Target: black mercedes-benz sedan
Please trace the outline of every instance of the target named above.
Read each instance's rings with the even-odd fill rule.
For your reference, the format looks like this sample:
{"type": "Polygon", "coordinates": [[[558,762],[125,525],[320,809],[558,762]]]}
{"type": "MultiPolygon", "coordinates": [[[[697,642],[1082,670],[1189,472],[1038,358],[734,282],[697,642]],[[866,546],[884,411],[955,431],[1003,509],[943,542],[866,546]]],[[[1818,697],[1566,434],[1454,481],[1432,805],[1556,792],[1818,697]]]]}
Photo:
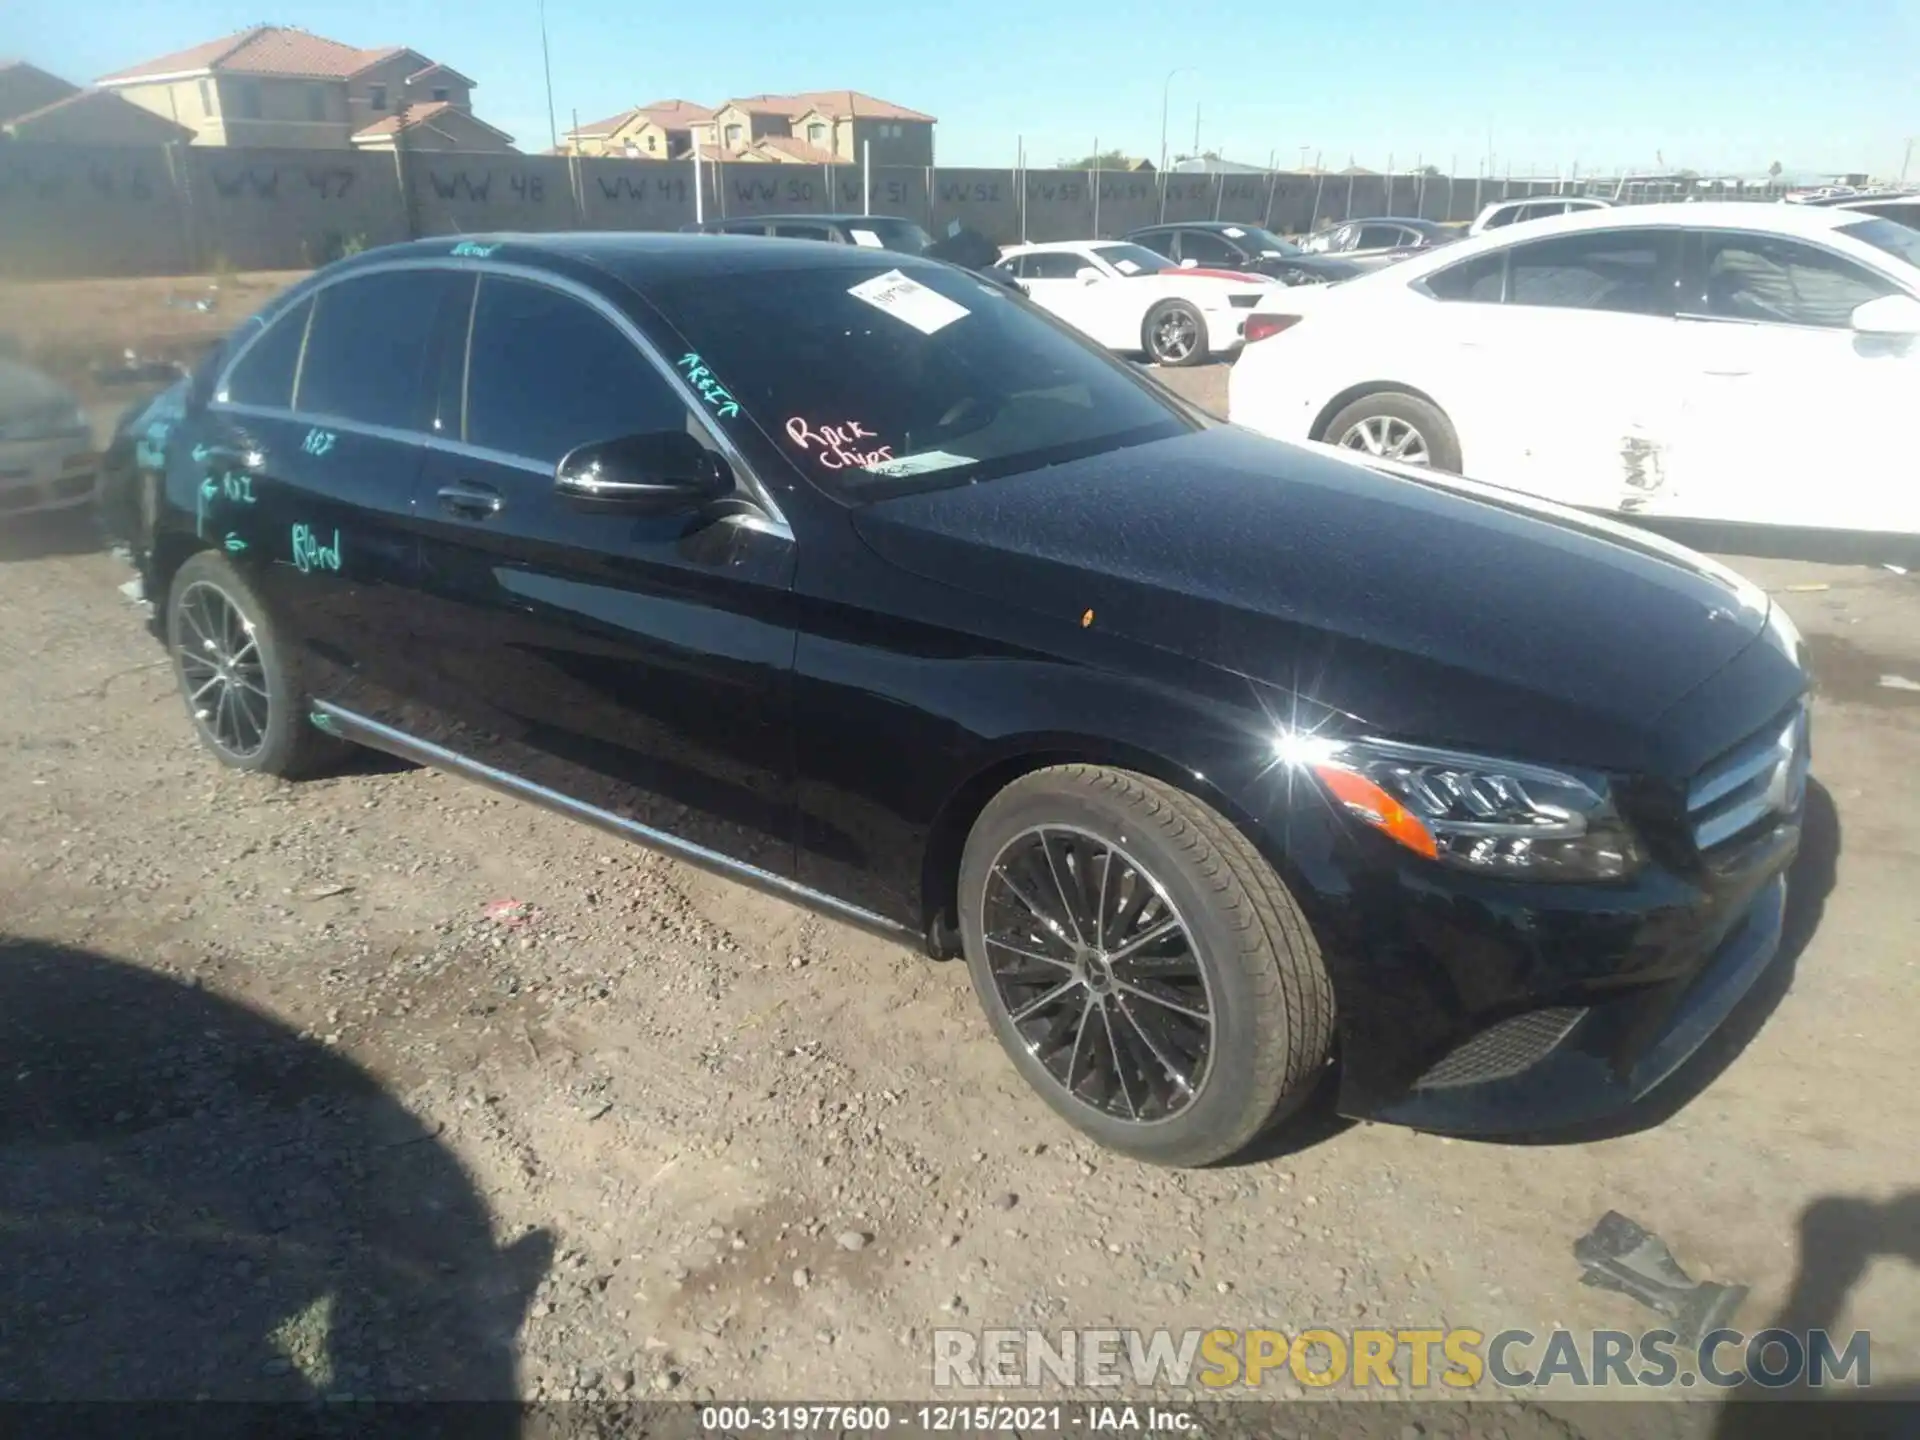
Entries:
{"type": "Polygon", "coordinates": [[[1324,1081],[1342,1113],[1462,1132],[1531,1130],[1602,1115],[1649,1091],[1705,1040],[1774,956],[1807,775],[1806,681],[1793,628],[1753,587],[1671,543],[1440,476],[1400,477],[1219,425],[1013,294],[940,263],[855,246],[666,235],[552,235],[420,241],[344,259],[286,292],[197,373],[163,436],[146,435],[141,563],[198,737],[224,764],[288,777],[314,772],[357,744],[438,766],[872,930],[965,958],[990,1024],[1020,1072],[1068,1121],[1113,1148],[1168,1165],[1214,1162],[1291,1116],[1324,1081]]]}

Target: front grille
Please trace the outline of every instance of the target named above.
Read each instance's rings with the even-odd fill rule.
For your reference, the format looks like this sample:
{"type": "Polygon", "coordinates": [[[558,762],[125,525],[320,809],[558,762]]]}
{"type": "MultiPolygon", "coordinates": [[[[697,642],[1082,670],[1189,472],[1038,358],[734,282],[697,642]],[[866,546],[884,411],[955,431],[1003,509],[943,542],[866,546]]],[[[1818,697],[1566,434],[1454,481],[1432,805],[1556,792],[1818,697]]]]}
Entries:
{"type": "Polygon", "coordinates": [[[1804,700],[1708,765],[1688,786],[1687,815],[1696,849],[1703,854],[1740,836],[1759,825],[1798,810],[1804,788],[1809,755],[1807,710],[1804,700]]]}
{"type": "Polygon", "coordinates": [[[1447,1055],[1416,1082],[1414,1089],[1435,1089],[1469,1085],[1507,1078],[1526,1070],[1551,1052],[1587,1012],[1583,1007],[1555,1007],[1528,1012],[1492,1026],[1447,1055]]]}

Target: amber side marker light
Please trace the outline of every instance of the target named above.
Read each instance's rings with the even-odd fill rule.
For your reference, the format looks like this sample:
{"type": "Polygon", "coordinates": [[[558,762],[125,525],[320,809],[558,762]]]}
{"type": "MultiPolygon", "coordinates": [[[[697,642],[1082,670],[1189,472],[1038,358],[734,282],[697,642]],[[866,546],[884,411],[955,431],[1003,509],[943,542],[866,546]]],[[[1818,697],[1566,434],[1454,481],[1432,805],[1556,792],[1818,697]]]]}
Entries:
{"type": "Polygon", "coordinates": [[[1364,776],[1335,765],[1322,763],[1311,767],[1332,795],[1364,821],[1404,846],[1429,859],[1438,859],[1438,848],[1432,833],[1422,821],[1379,786],[1364,776]]]}

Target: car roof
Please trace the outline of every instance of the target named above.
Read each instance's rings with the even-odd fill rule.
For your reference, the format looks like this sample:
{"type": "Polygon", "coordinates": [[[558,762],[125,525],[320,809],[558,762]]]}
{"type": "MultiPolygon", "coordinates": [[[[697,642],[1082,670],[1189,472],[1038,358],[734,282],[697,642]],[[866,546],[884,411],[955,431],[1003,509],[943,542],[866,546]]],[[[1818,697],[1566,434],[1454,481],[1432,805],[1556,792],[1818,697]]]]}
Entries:
{"type": "Polygon", "coordinates": [[[806,222],[855,225],[874,223],[918,223],[906,220],[902,217],[865,215],[849,212],[809,213],[793,212],[724,217],[706,222],[711,225],[774,222],[806,222]]]}
{"type": "Polygon", "coordinates": [[[945,268],[911,254],[836,243],[751,235],[731,236],[726,246],[714,245],[709,234],[680,232],[577,232],[495,233],[437,237],[370,249],[317,273],[329,276],[403,259],[459,258],[454,253],[551,271],[584,280],[595,270],[610,274],[643,291],[651,281],[792,269],[801,261],[809,268],[854,269],[869,266],[882,256],[891,267],[936,269],[945,268]]]}

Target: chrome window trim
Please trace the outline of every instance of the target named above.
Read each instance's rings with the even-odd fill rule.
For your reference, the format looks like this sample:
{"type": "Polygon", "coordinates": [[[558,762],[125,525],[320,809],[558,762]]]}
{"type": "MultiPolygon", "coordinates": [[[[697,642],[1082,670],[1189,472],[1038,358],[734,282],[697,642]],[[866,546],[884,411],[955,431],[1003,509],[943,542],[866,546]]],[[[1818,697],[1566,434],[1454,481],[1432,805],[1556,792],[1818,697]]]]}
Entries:
{"type": "MultiPolygon", "coordinates": [[[[356,278],[399,271],[469,272],[483,280],[488,276],[518,279],[543,286],[582,302],[612,324],[667,384],[729,463],[748,498],[765,511],[777,533],[792,540],[792,527],[767,487],[733,441],[708,413],[704,403],[637,326],[600,293],[574,280],[532,266],[447,255],[402,258],[356,267],[315,281],[299,298],[316,301],[308,313],[308,333],[320,293],[356,278]]],[[[224,412],[324,424],[330,428],[442,448],[458,446],[451,452],[489,459],[550,476],[555,467],[534,457],[467,446],[466,377],[463,372],[460,441],[450,441],[423,431],[401,431],[297,410],[298,386],[308,336],[304,333],[292,397],[294,404],[283,412],[270,407],[238,406],[224,399],[232,371],[272,327],[271,322],[248,340],[222,370],[207,408],[224,412]]],[[[480,286],[476,284],[469,324],[466,366],[470,364],[472,330],[480,286]]]]}

